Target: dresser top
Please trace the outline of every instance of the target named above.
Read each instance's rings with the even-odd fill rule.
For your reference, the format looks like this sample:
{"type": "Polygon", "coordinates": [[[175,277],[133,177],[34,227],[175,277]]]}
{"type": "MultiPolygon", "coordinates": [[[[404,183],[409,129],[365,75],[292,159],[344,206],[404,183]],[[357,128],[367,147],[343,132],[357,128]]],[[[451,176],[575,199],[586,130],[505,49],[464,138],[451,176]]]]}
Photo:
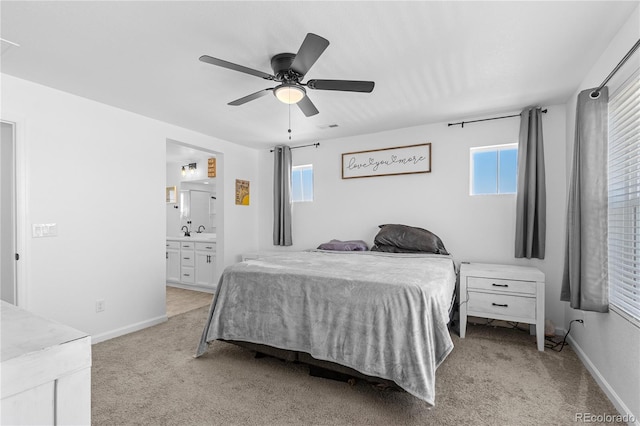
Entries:
{"type": "Polygon", "coordinates": [[[473,263],[462,263],[460,267],[460,272],[461,276],[471,276],[492,278],[501,279],[508,279],[530,281],[536,281],[545,282],[545,274],[537,268],[528,266],[511,265],[501,264],[477,263],[473,263]]]}
{"type": "Polygon", "coordinates": [[[1,353],[1,361],[4,362],[22,355],[42,350],[49,347],[88,337],[86,333],[77,330],[65,325],[49,320],[5,302],[1,300],[0,307],[0,314],[2,338],[1,353]]]}

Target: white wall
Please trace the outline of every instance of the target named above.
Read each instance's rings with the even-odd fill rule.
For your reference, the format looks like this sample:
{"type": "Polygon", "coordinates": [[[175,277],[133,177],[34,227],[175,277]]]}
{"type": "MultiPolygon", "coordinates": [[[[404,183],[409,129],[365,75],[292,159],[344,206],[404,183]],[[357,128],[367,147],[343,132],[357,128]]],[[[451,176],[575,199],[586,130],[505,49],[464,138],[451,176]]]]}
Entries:
{"type": "MultiPolygon", "coordinates": [[[[322,141],[319,148],[310,147],[293,150],[293,164],[297,165],[313,163],[314,168],[314,202],[293,204],[293,249],[313,248],[331,239],[362,239],[371,245],[380,224],[399,223],[425,228],[437,234],[457,261],[469,261],[534,265],[546,273],[546,316],[558,325],[564,324],[564,307],[559,301],[562,267],[565,206],[565,106],[546,106],[549,112],[543,116],[547,189],[547,251],[545,260],[514,259],[515,211],[516,195],[469,196],[469,149],[473,147],[517,142],[520,122],[517,118],[506,119],[449,128],[446,122],[347,138],[322,141]],[[341,153],[432,142],[432,172],[427,174],[389,176],[341,180],[341,153]]],[[[273,158],[267,149],[260,152],[260,248],[264,250],[279,250],[272,245],[272,182],[273,158]]]]}
{"type": "MultiPolygon", "coordinates": [[[[566,310],[566,328],[570,321],[581,317],[584,321],[584,327],[574,323],[571,329],[572,344],[585,363],[616,405],[621,414],[633,414],[640,424],[640,329],[615,312],[604,313],[584,312],[571,309],[568,303],[563,303],[566,310]]],[[[640,5],[631,16],[590,71],[574,95],[567,104],[567,158],[568,164],[567,173],[570,174],[575,127],[575,115],[577,96],[580,91],[599,86],[602,82],[640,37],[640,5]]],[[[636,51],[633,57],[611,82],[610,86],[618,84],[632,69],[640,67],[640,51],[636,51]]]]}
{"type": "MultiPolygon", "coordinates": [[[[181,224],[179,203],[167,203],[165,208],[166,212],[166,236],[177,236],[184,235],[180,232],[181,224]]],[[[180,164],[174,163],[167,163],[166,172],[166,186],[176,186],[176,200],[179,201],[179,194],[181,178],[181,173],[180,164]]]]}
{"type": "MultiPolygon", "coordinates": [[[[92,334],[98,340],[115,336],[165,319],[165,222],[166,140],[170,139],[221,152],[227,164],[217,170],[225,176],[225,187],[237,177],[255,181],[257,165],[256,151],[3,74],[2,79],[2,114],[24,117],[26,168],[26,230],[28,237],[22,259],[28,264],[20,285],[26,286],[26,298],[21,305],[34,312],[92,334]],[[35,223],[57,223],[58,237],[31,238],[30,226],[35,223]],[[105,299],[106,311],[95,313],[96,299],[105,299]]],[[[232,198],[225,205],[226,237],[224,265],[237,261],[241,252],[257,247],[254,205],[236,210],[232,198]]],[[[231,188],[223,188],[223,193],[233,197],[231,188]]]]}

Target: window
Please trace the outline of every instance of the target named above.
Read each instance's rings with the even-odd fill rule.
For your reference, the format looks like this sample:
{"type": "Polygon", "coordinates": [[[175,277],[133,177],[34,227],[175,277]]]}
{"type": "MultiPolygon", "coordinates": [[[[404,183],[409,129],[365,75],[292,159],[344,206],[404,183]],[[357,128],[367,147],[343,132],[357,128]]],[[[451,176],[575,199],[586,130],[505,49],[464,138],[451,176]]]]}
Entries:
{"type": "Polygon", "coordinates": [[[608,247],[609,293],[610,303],[613,308],[631,317],[633,322],[640,321],[640,148],[640,72],[631,77],[609,100],[609,127],[608,202],[608,247]]]}
{"type": "Polygon", "coordinates": [[[313,166],[311,165],[292,166],[292,202],[308,202],[313,201],[313,166]]]}
{"type": "Polygon", "coordinates": [[[517,173],[517,144],[507,144],[473,148],[470,151],[470,195],[503,194],[515,194],[517,189],[516,185],[517,173]]]}

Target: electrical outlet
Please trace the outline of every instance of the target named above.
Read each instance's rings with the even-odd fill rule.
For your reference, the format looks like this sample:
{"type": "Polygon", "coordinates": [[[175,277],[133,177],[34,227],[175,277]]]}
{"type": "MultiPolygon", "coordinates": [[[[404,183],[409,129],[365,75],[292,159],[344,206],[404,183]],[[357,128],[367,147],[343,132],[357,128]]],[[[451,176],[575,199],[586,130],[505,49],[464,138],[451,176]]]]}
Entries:
{"type": "Polygon", "coordinates": [[[577,314],[575,318],[584,328],[586,328],[585,315],[584,311],[582,310],[577,310],[576,312],[577,314]]]}
{"type": "Polygon", "coordinates": [[[105,309],[105,300],[101,299],[97,299],[99,300],[96,300],[95,305],[96,313],[103,312],[105,309]]]}

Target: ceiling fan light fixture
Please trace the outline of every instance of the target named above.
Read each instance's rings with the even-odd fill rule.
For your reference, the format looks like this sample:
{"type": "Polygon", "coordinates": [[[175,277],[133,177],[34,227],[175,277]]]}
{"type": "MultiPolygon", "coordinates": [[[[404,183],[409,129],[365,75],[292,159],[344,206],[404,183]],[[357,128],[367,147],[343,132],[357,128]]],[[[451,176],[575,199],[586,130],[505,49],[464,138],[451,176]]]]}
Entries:
{"type": "Polygon", "coordinates": [[[282,84],[274,89],[274,95],[282,102],[286,104],[295,104],[302,100],[305,97],[306,93],[303,87],[297,85],[289,84],[282,84]]]}

